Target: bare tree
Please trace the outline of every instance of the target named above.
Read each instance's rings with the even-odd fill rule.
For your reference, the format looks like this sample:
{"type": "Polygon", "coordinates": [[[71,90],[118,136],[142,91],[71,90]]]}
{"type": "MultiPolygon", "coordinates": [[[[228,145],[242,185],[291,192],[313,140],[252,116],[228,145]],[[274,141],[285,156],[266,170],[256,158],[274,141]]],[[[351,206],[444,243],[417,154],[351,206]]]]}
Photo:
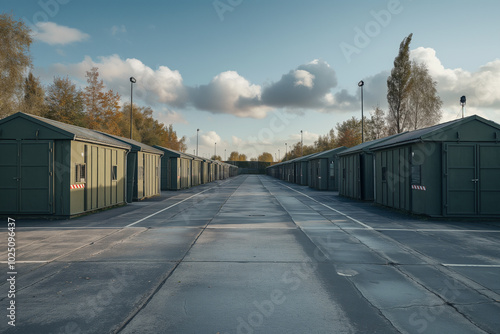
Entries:
{"type": "Polygon", "coordinates": [[[411,129],[415,130],[421,128],[430,126],[438,123],[441,118],[441,110],[442,102],[437,93],[436,87],[437,83],[432,78],[428,72],[427,66],[423,63],[412,61],[411,82],[411,88],[407,104],[407,109],[410,115],[409,121],[411,129]]]}
{"type": "Polygon", "coordinates": [[[385,120],[385,113],[381,108],[377,106],[374,110],[370,112],[371,118],[365,121],[365,137],[367,141],[383,138],[387,136],[387,128],[385,120]]]}

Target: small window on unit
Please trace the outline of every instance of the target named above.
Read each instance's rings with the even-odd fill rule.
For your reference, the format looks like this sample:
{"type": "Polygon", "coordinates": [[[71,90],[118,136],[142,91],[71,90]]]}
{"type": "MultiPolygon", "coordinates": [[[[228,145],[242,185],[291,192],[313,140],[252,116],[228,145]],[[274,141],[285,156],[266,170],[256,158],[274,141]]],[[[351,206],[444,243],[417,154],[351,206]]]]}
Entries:
{"type": "Polygon", "coordinates": [[[112,167],[112,174],[111,172],[112,176],[111,174],[112,177],[112,181],[117,181],[118,177],[117,176],[117,171],[118,173],[117,167],[118,166],[114,165],[112,167]]]}
{"type": "Polygon", "coordinates": [[[382,181],[387,181],[387,167],[382,167],[382,181]]]}
{"type": "Polygon", "coordinates": [[[421,185],[421,165],[412,165],[411,168],[411,184],[414,185],[421,185]]]}
{"type": "Polygon", "coordinates": [[[330,176],[330,177],[334,177],[335,175],[334,163],[333,160],[330,164],[330,169],[329,167],[330,174],[329,172],[330,176]]]}
{"type": "Polygon", "coordinates": [[[86,165],[84,164],[76,164],[75,167],[75,182],[78,183],[82,183],[86,182],[86,165]]]}

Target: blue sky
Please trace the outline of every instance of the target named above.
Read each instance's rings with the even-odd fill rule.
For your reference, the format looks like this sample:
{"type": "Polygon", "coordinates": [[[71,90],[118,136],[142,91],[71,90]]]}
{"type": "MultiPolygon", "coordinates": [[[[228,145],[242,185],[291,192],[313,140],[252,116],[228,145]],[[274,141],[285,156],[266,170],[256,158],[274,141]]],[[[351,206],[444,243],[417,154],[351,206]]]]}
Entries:
{"type": "Polygon", "coordinates": [[[286,142],[290,145],[300,140],[300,130],[304,131],[304,144],[312,144],[318,135],[324,135],[337,124],[353,116],[360,117],[360,101],[358,81],[364,80],[365,116],[377,105],[386,110],[386,80],[400,43],[409,33],[413,33],[412,58],[426,63],[431,74],[438,84],[438,91],[443,101],[443,121],[456,118],[460,113],[459,96],[467,95],[466,114],[477,114],[500,123],[500,46],[498,42],[500,2],[496,1],[433,1],[399,0],[371,1],[225,0],[173,1],[88,1],[66,0],[16,1],[0,0],[2,11],[23,19],[37,32],[31,51],[35,73],[46,83],[50,83],[54,76],[67,76],[83,86],[85,71],[96,65],[107,87],[121,94],[123,101],[130,101],[130,76],[136,77],[137,82],[134,86],[134,102],[153,107],[160,122],[173,123],[178,134],[188,138],[188,153],[196,149],[196,128],[200,129],[200,155],[212,155],[217,141],[217,153],[224,158],[224,152],[238,151],[252,157],[264,151],[283,156],[286,142]]]}

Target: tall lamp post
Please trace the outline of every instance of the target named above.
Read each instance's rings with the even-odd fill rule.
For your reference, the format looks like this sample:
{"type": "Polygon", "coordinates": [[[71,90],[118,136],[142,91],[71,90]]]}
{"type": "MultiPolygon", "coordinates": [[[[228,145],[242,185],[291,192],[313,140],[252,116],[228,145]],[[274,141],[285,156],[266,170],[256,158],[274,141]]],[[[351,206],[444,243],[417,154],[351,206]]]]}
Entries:
{"type": "Polygon", "coordinates": [[[287,143],[285,143],[285,158],[284,159],[288,158],[287,157],[287,143]]]}
{"type": "Polygon", "coordinates": [[[281,160],[280,155],[280,149],[278,149],[278,161],[280,161],[281,160]]]}
{"type": "Polygon", "coordinates": [[[303,132],[302,130],[300,131],[301,135],[301,156],[303,156],[303,132]]]}
{"type": "Polygon", "coordinates": [[[358,85],[361,89],[361,113],[362,137],[362,144],[364,141],[364,125],[363,108],[363,91],[364,81],[361,80],[358,84],[358,85]]]}
{"type": "Polygon", "coordinates": [[[196,156],[198,156],[198,144],[199,130],[200,130],[198,127],[197,132],[197,137],[196,152],[196,156]]]}
{"type": "Polygon", "coordinates": [[[214,147],[215,147],[214,150],[214,157],[215,159],[217,155],[216,152],[216,141],[214,147]]]}
{"type": "Polygon", "coordinates": [[[460,99],[460,103],[462,107],[462,118],[464,118],[464,109],[466,102],[466,96],[462,96],[460,99]]]}
{"type": "Polygon", "coordinates": [[[133,84],[136,83],[136,79],[134,77],[130,77],[131,87],[131,96],[130,113],[130,139],[132,139],[133,118],[133,84]]]}

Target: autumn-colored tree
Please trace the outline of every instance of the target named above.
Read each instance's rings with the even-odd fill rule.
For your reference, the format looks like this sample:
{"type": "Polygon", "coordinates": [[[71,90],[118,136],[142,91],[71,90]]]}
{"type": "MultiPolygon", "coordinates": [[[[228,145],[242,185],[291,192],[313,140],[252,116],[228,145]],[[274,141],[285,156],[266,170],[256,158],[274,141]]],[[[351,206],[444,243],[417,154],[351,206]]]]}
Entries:
{"type": "Polygon", "coordinates": [[[232,151],[229,156],[228,161],[239,161],[239,153],[236,151],[232,151]]]}
{"type": "Polygon", "coordinates": [[[258,156],[258,161],[263,162],[274,162],[272,154],[267,152],[265,152],[258,156]]]}
{"type": "Polygon", "coordinates": [[[212,155],[210,159],[212,160],[221,161],[222,161],[222,160],[221,156],[217,155],[212,155]]]}
{"type": "Polygon", "coordinates": [[[282,161],[286,161],[290,160],[315,153],[319,152],[317,147],[314,145],[304,145],[303,148],[300,141],[296,143],[295,143],[288,151],[286,155],[283,159],[282,161]]]}
{"type": "Polygon", "coordinates": [[[361,137],[361,121],[354,117],[341,123],[337,123],[336,127],[337,131],[337,146],[341,146],[350,147],[355,146],[361,143],[362,138],[361,137]]]}
{"type": "Polygon", "coordinates": [[[328,150],[333,149],[337,147],[336,142],[336,138],[334,129],[331,129],[328,133],[323,136],[320,135],[316,141],[314,143],[314,147],[317,152],[322,152],[328,150]]]}
{"type": "Polygon", "coordinates": [[[121,132],[119,123],[121,118],[119,101],[120,97],[118,93],[115,93],[111,90],[106,91],[105,86],[102,79],[99,79],[99,74],[97,66],[90,69],[92,70],[86,72],[87,85],[84,90],[83,96],[87,115],[87,126],[91,129],[102,131],[112,134],[119,135],[121,132]]]}
{"type": "Polygon", "coordinates": [[[86,122],[82,94],[71,81],[68,77],[65,78],[55,77],[53,83],[47,88],[46,103],[46,107],[43,112],[42,116],[51,119],[66,123],[86,127],[86,122]]]}
{"type": "Polygon", "coordinates": [[[43,115],[45,111],[45,93],[43,87],[40,82],[38,78],[36,77],[30,72],[26,78],[23,85],[24,96],[20,108],[23,112],[35,115],[43,115]]]}
{"type": "Polygon", "coordinates": [[[370,112],[372,118],[368,119],[365,119],[364,128],[365,141],[369,141],[382,138],[387,136],[387,128],[385,120],[385,115],[383,110],[377,106],[374,110],[370,112]]]}
{"type": "Polygon", "coordinates": [[[228,161],[247,161],[247,156],[245,154],[241,154],[238,152],[236,151],[234,151],[230,153],[228,161]]]}
{"type": "MultiPolygon", "coordinates": [[[[183,152],[187,151],[186,139],[185,137],[179,138],[174,130],[172,125],[166,126],[154,119],[153,115],[154,113],[153,109],[149,107],[140,107],[134,104],[133,107],[133,139],[148,145],[157,145],[183,152]]],[[[121,136],[128,138],[130,133],[130,104],[124,104],[122,110],[119,124],[121,136]]]]}
{"type": "Polygon", "coordinates": [[[15,20],[12,15],[4,13],[0,15],[0,112],[0,118],[6,117],[18,110],[19,103],[22,99],[23,91],[24,72],[31,64],[31,59],[29,53],[29,48],[32,42],[32,38],[31,31],[22,20],[15,20]]]}

